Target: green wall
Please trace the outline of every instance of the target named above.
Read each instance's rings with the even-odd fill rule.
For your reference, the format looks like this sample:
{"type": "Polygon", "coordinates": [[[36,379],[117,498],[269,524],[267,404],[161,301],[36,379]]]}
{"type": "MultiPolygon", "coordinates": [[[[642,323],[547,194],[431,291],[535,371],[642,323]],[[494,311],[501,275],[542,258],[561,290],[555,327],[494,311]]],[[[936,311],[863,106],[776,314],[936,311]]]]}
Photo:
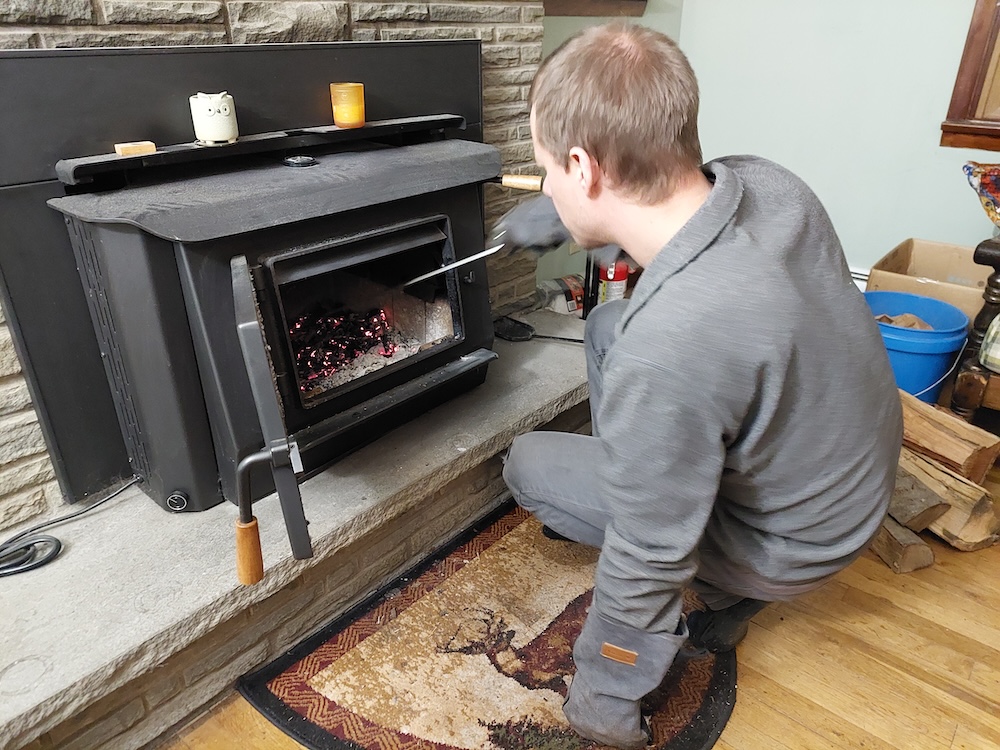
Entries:
{"type": "Polygon", "coordinates": [[[698,76],[702,93],[700,128],[706,158],[732,153],[755,153],[780,162],[802,176],[820,196],[831,215],[852,266],[866,268],[908,236],[974,246],[994,230],[961,170],[966,160],[1000,162],[1000,154],[940,147],[940,122],[945,118],[975,0],[841,0],[835,3],[804,0],[684,0],[680,40],[698,76]]]}
{"type": "MultiPolygon", "coordinates": [[[[681,15],[684,0],[648,0],[645,12],[642,17],[632,17],[627,19],[659,30],[677,41],[681,30],[681,15]]],[[[546,56],[573,34],[589,26],[601,24],[615,19],[613,17],[545,17],[544,22],[543,56],[546,56]]]]}
{"type": "MultiPolygon", "coordinates": [[[[644,17],[632,19],[677,38],[693,64],[702,90],[700,128],[706,159],[732,153],[756,153],[784,164],[805,179],[823,200],[840,235],[851,266],[865,269],[906,237],[914,237],[973,246],[994,232],[962,170],[965,161],[1000,162],[1000,153],[939,147],[940,123],[945,117],[975,0],[844,0],[834,3],[811,0],[650,0],[644,17]]],[[[548,54],[571,33],[602,18],[546,18],[543,51],[548,54]]],[[[568,256],[543,258],[539,279],[560,275],[568,256]]]]}

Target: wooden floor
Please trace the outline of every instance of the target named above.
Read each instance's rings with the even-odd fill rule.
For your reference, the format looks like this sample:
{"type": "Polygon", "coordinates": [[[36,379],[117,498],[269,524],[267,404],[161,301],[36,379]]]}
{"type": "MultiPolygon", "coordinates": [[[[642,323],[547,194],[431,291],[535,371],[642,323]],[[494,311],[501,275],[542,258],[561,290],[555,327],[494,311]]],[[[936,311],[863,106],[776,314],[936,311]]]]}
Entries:
{"type": "MultiPolygon", "coordinates": [[[[972,553],[957,552],[928,538],[938,558],[933,568],[897,576],[875,557],[864,556],[825,587],[793,603],[771,606],[755,617],[749,636],[738,649],[738,698],[735,710],[717,746],[718,750],[889,750],[1000,750],[1000,546],[972,553]]],[[[246,750],[288,750],[302,747],[267,722],[235,694],[206,716],[164,743],[165,750],[199,750],[231,748],[246,750]]]]}

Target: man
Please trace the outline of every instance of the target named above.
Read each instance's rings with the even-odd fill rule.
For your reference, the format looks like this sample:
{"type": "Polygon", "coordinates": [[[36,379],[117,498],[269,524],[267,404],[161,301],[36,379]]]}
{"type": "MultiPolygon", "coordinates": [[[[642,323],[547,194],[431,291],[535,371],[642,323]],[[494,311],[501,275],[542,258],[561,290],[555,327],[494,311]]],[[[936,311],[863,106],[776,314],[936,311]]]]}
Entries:
{"type": "MultiPolygon", "coordinates": [[[[815,195],[792,173],[762,158],[729,157],[703,165],[697,131],[698,87],[686,58],[669,38],[642,27],[616,24],[592,28],[571,39],[543,63],[529,94],[536,161],[547,171],[544,187],[568,232],[585,248],[617,245],[645,269],[630,299],[598,306],[587,320],[587,361],[593,423],[593,436],[537,432],[518,437],[509,453],[503,474],[517,501],[544,522],[547,534],[601,547],[592,608],[574,648],[576,671],[563,709],[572,727],[586,738],[624,748],[641,748],[649,739],[638,701],[659,684],[685,640],[716,651],[733,648],[746,633],[748,620],[769,601],[789,599],[816,588],[861,555],[883,520],[894,482],[902,431],[900,403],[886,353],[871,313],[854,285],[834,229],[815,195]],[[709,608],[684,620],[681,612],[683,587],[692,586],[709,608]]],[[[516,210],[505,223],[516,242],[518,225],[516,210]]]]}

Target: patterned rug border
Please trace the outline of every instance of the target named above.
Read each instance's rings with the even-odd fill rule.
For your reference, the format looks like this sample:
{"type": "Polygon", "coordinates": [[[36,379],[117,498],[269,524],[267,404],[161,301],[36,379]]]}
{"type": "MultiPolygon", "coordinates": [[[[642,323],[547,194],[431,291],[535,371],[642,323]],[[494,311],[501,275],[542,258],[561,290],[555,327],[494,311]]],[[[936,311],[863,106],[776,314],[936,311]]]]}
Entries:
{"type": "MultiPolygon", "coordinates": [[[[393,616],[434,589],[456,571],[462,568],[531,516],[509,499],[420,562],[370,595],[361,602],[264,666],[239,678],[235,685],[236,690],[272,723],[293,739],[313,750],[367,750],[359,744],[333,736],[295,710],[269,687],[270,682],[298,663],[300,676],[308,678],[323,670],[344,651],[353,647],[378,629],[374,628],[358,640],[348,644],[328,643],[340,632],[366,618],[380,623],[379,610],[392,608],[393,616]],[[418,580],[434,567],[453,556],[452,565],[438,581],[429,580],[418,586],[418,580]],[[408,594],[404,600],[397,597],[402,590],[408,594]]],[[[709,689],[715,698],[703,704],[696,717],[671,740],[671,750],[710,750],[721,735],[735,706],[736,696],[736,653],[732,651],[717,655],[709,689]],[[707,736],[695,728],[702,721],[707,721],[717,728],[707,736]]],[[[439,747],[422,739],[423,747],[439,747]]]]}
{"type": "MultiPolygon", "coordinates": [[[[475,554],[487,549],[530,517],[511,500],[507,500],[426,558],[374,592],[361,602],[261,668],[241,676],[235,684],[235,689],[252,705],[281,730],[305,746],[319,750],[329,746],[331,735],[296,712],[266,687],[270,681],[317,650],[337,633],[353,622],[373,613],[381,605],[386,605],[385,597],[395,590],[409,586],[434,566],[466,547],[475,546],[475,554]],[[480,537],[493,526],[498,526],[487,539],[480,537]],[[509,523],[500,524],[509,517],[509,523]]],[[[355,743],[337,739],[343,750],[366,750],[355,743]]],[[[328,660],[316,661],[309,669],[310,675],[318,672],[327,665],[328,660]]],[[[462,563],[455,566],[456,571],[472,560],[476,555],[466,555],[462,563]]],[[[421,595],[434,588],[430,586],[423,589],[421,595]]]]}

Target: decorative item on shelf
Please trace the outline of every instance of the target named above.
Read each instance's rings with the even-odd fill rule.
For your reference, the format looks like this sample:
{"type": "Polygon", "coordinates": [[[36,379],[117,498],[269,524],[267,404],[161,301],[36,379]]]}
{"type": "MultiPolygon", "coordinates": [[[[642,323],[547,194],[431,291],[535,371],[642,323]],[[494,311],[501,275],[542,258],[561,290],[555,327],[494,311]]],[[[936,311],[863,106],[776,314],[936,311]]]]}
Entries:
{"type": "Polygon", "coordinates": [[[115,154],[119,156],[134,156],[155,153],[156,149],[156,145],[151,141],[132,141],[134,142],[115,143],[114,148],[115,154]]]}
{"type": "Polygon", "coordinates": [[[239,136],[234,99],[225,91],[213,94],[198,93],[189,98],[192,118],[197,144],[207,146],[225,145],[236,142],[239,136]]]}
{"type": "Polygon", "coordinates": [[[339,128],[358,128],[365,125],[365,112],[364,87],[362,83],[350,82],[330,83],[330,91],[334,123],[339,128]]]}
{"type": "Polygon", "coordinates": [[[981,203],[987,215],[996,226],[1000,228],[1000,164],[985,164],[969,161],[963,167],[969,183],[977,193],[981,203]]]}

